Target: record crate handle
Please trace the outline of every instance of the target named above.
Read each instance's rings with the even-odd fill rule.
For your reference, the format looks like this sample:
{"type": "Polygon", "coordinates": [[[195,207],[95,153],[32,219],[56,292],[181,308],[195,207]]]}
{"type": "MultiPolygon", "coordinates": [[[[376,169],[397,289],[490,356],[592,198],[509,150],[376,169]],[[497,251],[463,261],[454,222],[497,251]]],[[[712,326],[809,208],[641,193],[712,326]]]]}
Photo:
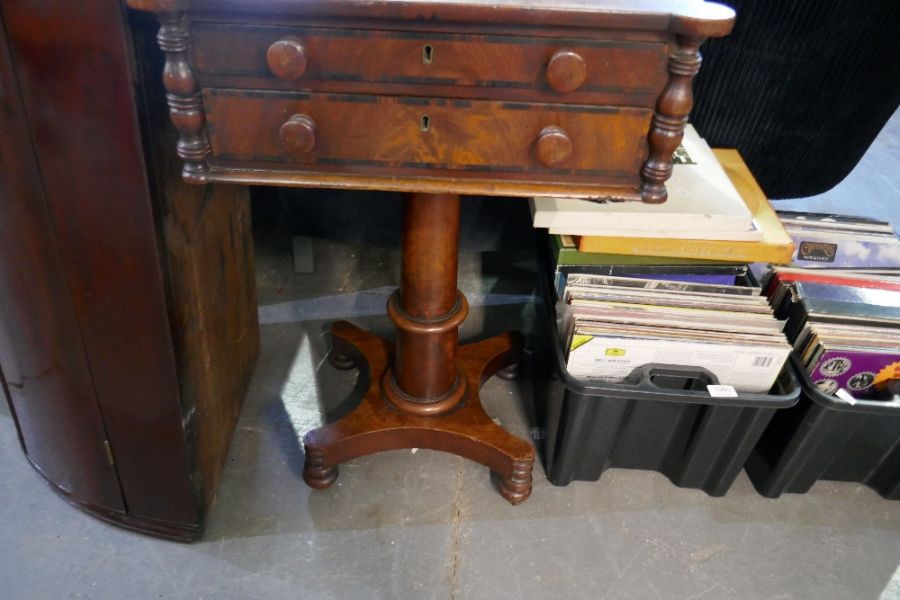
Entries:
{"type": "MultiPolygon", "coordinates": [[[[735,397],[714,397],[709,394],[706,385],[719,385],[716,376],[704,368],[652,363],[634,369],[625,383],[609,385],[630,397],[694,404],[768,408],[786,408],[796,404],[800,391],[800,387],[793,370],[786,364],[779,375],[771,393],[751,393],[738,391],[735,397]],[[684,380],[684,387],[672,384],[679,378],[684,380]],[[782,393],[775,393],[776,388],[782,393]]],[[[595,392],[609,396],[609,389],[595,392]]],[[[586,382],[586,388],[596,387],[586,382]]]]}
{"type": "Polygon", "coordinates": [[[651,400],[677,403],[778,409],[791,407],[797,403],[801,390],[798,378],[790,364],[786,363],[770,393],[751,393],[738,391],[735,397],[716,397],[709,394],[706,385],[717,385],[717,378],[704,368],[652,363],[635,368],[624,383],[607,383],[574,378],[569,375],[563,355],[557,347],[554,328],[544,348],[552,365],[551,369],[570,391],[580,395],[631,400],[651,400]],[[683,387],[671,385],[671,378],[678,377],[692,381],[683,387]]]}
{"type": "Polygon", "coordinates": [[[719,385],[718,378],[706,368],[698,366],[694,367],[682,365],[652,363],[636,367],[625,380],[626,384],[649,387],[665,391],[706,391],[708,385],[719,385]]]}

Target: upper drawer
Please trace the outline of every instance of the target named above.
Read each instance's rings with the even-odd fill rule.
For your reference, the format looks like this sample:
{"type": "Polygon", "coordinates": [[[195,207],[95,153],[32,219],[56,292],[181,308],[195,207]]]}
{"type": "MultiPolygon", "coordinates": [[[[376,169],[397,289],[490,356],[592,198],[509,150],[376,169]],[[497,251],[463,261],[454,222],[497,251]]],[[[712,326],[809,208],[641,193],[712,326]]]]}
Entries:
{"type": "Polygon", "coordinates": [[[194,61],[204,87],[238,87],[416,94],[416,87],[429,86],[429,95],[475,94],[479,96],[549,100],[555,102],[652,106],[666,81],[667,47],[665,43],[544,38],[395,31],[227,25],[195,22],[192,27],[194,61]],[[247,78],[247,85],[241,85],[240,78],[247,78]]]}

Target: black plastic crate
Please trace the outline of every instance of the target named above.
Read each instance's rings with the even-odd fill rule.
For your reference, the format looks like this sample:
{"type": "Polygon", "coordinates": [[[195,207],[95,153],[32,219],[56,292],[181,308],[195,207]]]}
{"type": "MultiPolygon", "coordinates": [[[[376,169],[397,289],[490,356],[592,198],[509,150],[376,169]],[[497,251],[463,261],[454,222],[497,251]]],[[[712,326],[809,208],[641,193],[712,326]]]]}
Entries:
{"type": "Polygon", "coordinates": [[[713,496],[725,495],[775,413],[796,404],[800,393],[798,381],[789,365],[785,366],[770,394],[740,394],[736,397],[716,398],[710,396],[705,386],[717,383],[714,375],[705,369],[666,365],[648,365],[634,372],[625,384],[586,383],[568,375],[564,352],[557,330],[554,302],[548,281],[543,273],[538,278],[543,308],[538,311],[537,330],[543,341],[533,368],[536,414],[545,433],[543,459],[548,478],[553,484],[563,486],[574,480],[596,481],[607,468],[627,468],[660,471],[677,486],[701,489],[713,496]]]}
{"type": "Polygon", "coordinates": [[[802,391],[800,400],[796,406],[777,415],[761,437],[747,464],[747,472],[758,491],[766,497],[775,498],[784,493],[805,493],[819,479],[863,483],[887,499],[900,500],[900,403],[894,401],[858,400],[854,405],[820,392],[796,359],[792,359],[802,391]]]}

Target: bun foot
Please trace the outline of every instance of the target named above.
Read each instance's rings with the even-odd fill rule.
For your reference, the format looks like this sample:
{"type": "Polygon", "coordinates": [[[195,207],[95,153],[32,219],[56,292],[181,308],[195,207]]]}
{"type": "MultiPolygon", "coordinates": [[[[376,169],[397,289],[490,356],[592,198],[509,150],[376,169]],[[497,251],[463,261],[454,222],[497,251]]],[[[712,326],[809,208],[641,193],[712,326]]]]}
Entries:
{"type": "Polygon", "coordinates": [[[500,494],[512,505],[517,505],[529,498],[532,492],[532,479],[533,461],[519,461],[514,463],[512,473],[510,477],[501,479],[499,487],[500,494]]]}
{"type": "Polygon", "coordinates": [[[355,361],[346,355],[332,350],[328,356],[328,362],[333,367],[340,370],[352,370],[356,365],[355,361]]]}
{"type": "Polygon", "coordinates": [[[496,372],[496,375],[502,379],[507,381],[517,379],[519,375],[519,363],[515,363],[504,368],[496,372]]]}
{"type": "Polygon", "coordinates": [[[349,370],[363,366],[364,357],[360,355],[360,349],[354,342],[376,341],[380,343],[380,339],[359,329],[347,321],[336,321],[330,326],[332,342],[327,358],[331,366],[340,370],[349,370]]]}
{"type": "Polygon", "coordinates": [[[337,478],[338,474],[338,467],[335,465],[327,465],[321,452],[313,449],[306,449],[306,458],[303,471],[303,480],[311,487],[317,489],[325,489],[331,486],[337,478]]]}

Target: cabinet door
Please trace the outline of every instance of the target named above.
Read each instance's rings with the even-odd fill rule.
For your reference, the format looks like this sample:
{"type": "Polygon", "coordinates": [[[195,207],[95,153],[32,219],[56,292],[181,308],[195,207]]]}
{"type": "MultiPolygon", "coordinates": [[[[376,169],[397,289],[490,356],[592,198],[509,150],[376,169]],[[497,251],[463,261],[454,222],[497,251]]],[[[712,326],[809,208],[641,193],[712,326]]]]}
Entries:
{"type": "Polygon", "coordinates": [[[110,460],[105,433],[78,324],[66,280],[20,96],[2,19],[0,15],[0,118],[3,134],[0,138],[0,366],[7,383],[10,404],[18,425],[26,456],[42,474],[76,502],[117,511],[125,510],[118,479],[110,460]]]}
{"type": "Polygon", "coordinates": [[[191,414],[183,413],[159,236],[147,174],[148,158],[144,150],[136,99],[137,69],[126,25],[123,3],[106,0],[2,0],[2,15],[49,213],[100,411],[102,415],[128,511],[129,527],[143,527],[146,522],[163,522],[197,530],[201,516],[184,422],[191,414]]]}

